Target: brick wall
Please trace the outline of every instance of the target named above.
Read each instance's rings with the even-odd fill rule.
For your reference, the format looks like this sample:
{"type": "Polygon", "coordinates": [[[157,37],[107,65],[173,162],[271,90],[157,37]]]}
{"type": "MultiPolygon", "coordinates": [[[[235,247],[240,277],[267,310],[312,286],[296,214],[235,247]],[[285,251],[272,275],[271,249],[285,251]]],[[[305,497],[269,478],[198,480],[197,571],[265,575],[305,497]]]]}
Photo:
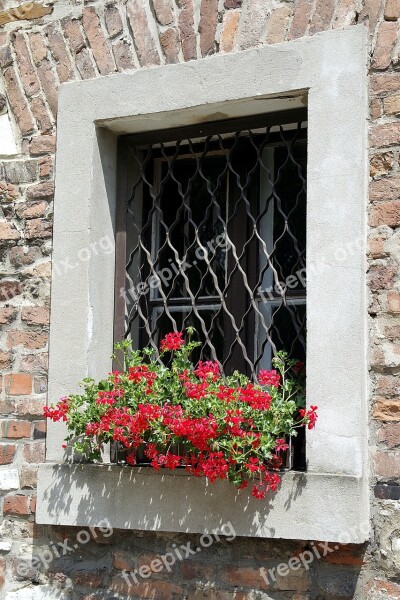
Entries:
{"type": "Polygon", "coordinates": [[[47,6],[33,2],[18,7],[17,2],[6,0],[0,4],[0,116],[8,111],[20,154],[0,160],[0,482],[2,521],[0,527],[0,596],[9,600],[41,598],[115,598],[117,593],[136,598],[208,600],[333,600],[342,598],[392,600],[400,597],[400,317],[400,166],[400,77],[399,0],[148,0],[97,2],[67,0],[47,6]],[[19,567],[24,560],[79,534],[79,530],[38,526],[34,524],[36,471],[44,456],[45,423],[40,416],[46,397],[54,156],[57,112],[57,87],[59,83],[161,64],[192,60],[218,52],[232,52],[266,43],[275,43],[363,22],[370,32],[370,163],[371,167],[369,248],[371,401],[370,447],[372,455],[371,492],[374,520],[374,537],[369,546],[343,546],[312,564],[266,585],[259,568],[269,568],[312,549],[309,543],[290,541],[256,541],[244,538],[215,544],[163,571],[141,580],[128,590],[124,574],[183,544],[198,544],[197,536],[163,535],[138,532],[116,532],[108,538],[91,531],[77,549],[34,566],[19,567]]]}

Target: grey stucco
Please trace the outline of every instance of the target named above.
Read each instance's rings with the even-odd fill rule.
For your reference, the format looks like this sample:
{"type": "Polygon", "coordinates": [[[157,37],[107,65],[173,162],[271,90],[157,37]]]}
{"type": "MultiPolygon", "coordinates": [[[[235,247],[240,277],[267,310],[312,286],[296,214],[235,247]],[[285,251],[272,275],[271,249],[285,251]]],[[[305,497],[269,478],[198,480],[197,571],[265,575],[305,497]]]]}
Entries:
{"type": "MultiPolygon", "coordinates": [[[[94,253],[60,276],[56,270],[65,260],[104,237],[113,239],[116,198],[116,144],[118,133],[152,130],[244,114],[250,115],[297,105],[308,98],[309,141],[307,207],[307,403],[319,406],[318,428],[307,437],[307,484],[297,503],[289,502],[286,482],[274,502],[274,534],[278,537],[331,539],[350,524],[357,526],[368,517],[366,305],[365,296],[365,218],[367,199],[367,40],[364,27],[326,32],[310,38],[197,61],[65,84],[60,89],[54,229],[53,277],[50,337],[49,402],[78,390],[77,382],[87,375],[98,379],[111,369],[114,278],[114,254],[94,253]],[[295,506],[301,506],[306,525],[297,518],[295,506]],[[335,517],[328,516],[335,506],[335,517]],[[315,534],[304,535],[307,528],[315,534]]],[[[53,511],[45,491],[51,489],[68,495],[70,507],[76,505],[86,475],[95,481],[88,466],[77,469],[40,467],[38,499],[38,522],[73,524],[77,512],[53,511]],[[70,492],[65,485],[66,471],[70,480],[70,492]]],[[[109,512],[122,528],[127,516],[119,517],[115,507],[126,494],[127,476],[114,467],[111,471],[113,495],[106,494],[107,487],[91,488],[102,503],[102,518],[109,512]]],[[[61,424],[48,423],[47,461],[59,463],[64,459],[61,443],[65,430],[61,424]]],[[[241,509],[243,516],[243,536],[260,509],[260,504],[238,505],[234,495],[224,495],[225,511],[241,509]]],[[[133,474],[129,479],[133,495],[148,505],[147,487],[132,483],[133,474]]],[[[185,501],[190,507],[200,493],[197,482],[185,487],[185,501]]],[[[199,521],[192,510],[185,517],[185,531],[198,531],[199,521]]],[[[153,477],[151,492],[162,495],[167,478],[153,477]]],[[[163,519],[163,530],[176,530],[176,521],[163,519]]],[[[157,522],[158,503],[154,503],[148,522],[157,522]]],[[[176,502],[174,495],[165,494],[165,510],[168,515],[168,503],[176,502]]],[[[130,526],[145,527],[140,518],[130,526]]],[[[269,527],[258,530],[270,537],[269,527]]]]}

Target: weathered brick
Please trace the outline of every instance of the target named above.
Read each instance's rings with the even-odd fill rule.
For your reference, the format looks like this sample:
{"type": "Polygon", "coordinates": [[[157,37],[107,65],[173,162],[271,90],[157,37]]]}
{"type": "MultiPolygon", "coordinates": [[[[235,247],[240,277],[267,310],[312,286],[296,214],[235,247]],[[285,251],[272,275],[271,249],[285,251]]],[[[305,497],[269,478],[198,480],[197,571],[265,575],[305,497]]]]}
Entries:
{"type": "Polygon", "coordinates": [[[289,39],[296,39],[304,36],[308,28],[310,20],[311,12],[313,5],[312,0],[296,0],[294,10],[294,14],[289,34],[289,39]]]}
{"type": "MultiPolygon", "coordinates": [[[[180,563],[180,570],[181,576],[184,581],[197,579],[210,582],[214,580],[216,574],[215,572],[216,570],[214,565],[206,564],[194,561],[185,560],[180,563]]],[[[151,564],[147,562],[146,564],[151,564]]]]}
{"type": "Polygon", "coordinates": [[[174,600],[174,598],[182,596],[183,592],[182,588],[176,584],[164,581],[144,580],[140,581],[137,583],[127,583],[126,579],[119,575],[115,575],[112,579],[109,587],[110,591],[130,595],[134,594],[143,599],[174,600]]]}
{"type": "Polygon", "coordinates": [[[11,37],[16,55],[18,68],[26,95],[30,97],[40,91],[40,84],[35,69],[31,60],[25,38],[22,32],[18,32],[11,35],[11,37]]]}
{"type": "MultiPolygon", "coordinates": [[[[378,484],[374,486],[374,494],[376,498],[383,499],[396,500],[400,500],[400,486],[398,485],[378,484]]],[[[390,597],[394,599],[396,597],[390,597]]],[[[376,597],[374,595],[374,600],[376,597]]],[[[400,592],[400,585],[399,590],[400,592]]]]}
{"type": "Polygon", "coordinates": [[[375,69],[384,70],[390,65],[392,52],[396,41],[398,28],[397,23],[383,21],[379,27],[377,39],[372,61],[372,65],[375,69]]]}
{"type": "Polygon", "coordinates": [[[256,46],[262,42],[263,31],[264,32],[269,10],[269,0],[260,0],[247,3],[245,12],[242,18],[243,22],[241,27],[240,46],[243,50],[249,48],[256,46]]]}
{"type": "Polygon", "coordinates": [[[29,438],[31,435],[31,425],[30,421],[22,420],[6,420],[1,422],[1,436],[5,438],[18,439],[25,438],[29,438]]]}
{"type": "Polygon", "coordinates": [[[387,296],[388,304],[389,311],[392,313],[400,313],[400,293],[396,291],[389,291],[387,296]]]}
{"type": "Polygon", "coordinates": [[[10,249],[10,255],[9,253],[10,262],[13,266],[18,268],[30,264],[39,258],[41,255],[40,249],[35,247],[29,248],[25,246],[17,246],[10,249]]]}
{"type": "Polygon", "coordinates": [[[156,65],[160,65],[160,58],[157,51],[155,41],[149,28],[146,11],[143,4],[145,0],[128,0],[126,5],[127,9],[127,15],[134,35],[138,58],[141,66],[156,65]]]}
{"type": "Polygon", "coordinates": [[[225,13],[223,19],[223,25],[220,40],[220,51],[227,53],[232,52],[236,47],[239,22],[241,12],[238,10],[230,10],[225,13]]]}
{"type": "Polygon", "coordinates": [[[39,170],[39,177],[42,179],[48,178],[52,176],[53,172],[53,162],[52,158],[48,156],[44,156],[44,157],[39,158],[38,162],[39,170]]]}
{"type": "Polygon", "coordinates": [[[95,78],[96,76],[96,71],[94,67],[92,58],[88,48],[83,48],[76,56],[75,60],[77,68],[83,80],[84,79],[95,78]]]}
{"type": "Polygon", "coordinates": [[[25,443],[23,447],[23,457],[26,462],[31,463],[39,463],[44,462],[45,458],[45,443],[41,441],[34,441],[36,442],[25,443]]]}
{"type": "Polygon", "coordinates": [[[382,289],[391,289],[393,282],[395,274],[396,276],[396,271],[395,267],[390,266],[378,265],[372,265],[369,271],[369,277],[370,287],[372,291],[376,291],[382,289]]]}
{"type": "Polygon", "coordinates": [[[317,0],[317,1],[314,13],[312,17],[309,32],[312,34],[325,30],[329,28],[333,17],[335,6],[335,0],[317,0]]]}
{"type": "Polygon", "coordinates": [[[31,219],[40,217],[44,216],[48,207],[47,203],[43,201],[32,201],[34,202],[20,203],[16,209],[17,215],[22,219],[31,219]]]}
{"type": "Polygon", "coordinates": [[[152,2],[157,21],[162,25],[165,26],[172,24],[174,20],[174,15],[171,0],[152,0],[152,2]]]}
{"type": "MultiPolygon", "coordinates": [[[[393,152],[388,152],[372,156],[370,163],[370,173],[371,177],[380,177],[388,174],[392,170],[394,162],[394,157],[393,152]]],[[[390,179],[384,179],[379,183],[374,185],[371,191],[371,199],[382,199],[381,197],[379,198],[373,195],[386,186],[390,189],[390,179]],[[386,184],[389,180],[389,185],[386,184]]],[[[382,197],[386,199],[390,198],[393,199],[393,195],[387,196],[387,195],[382,197]]],[[[400,177],[399,179],[399,197],[400,195],[400,177]]],[[[391,193],[387,189],[385,193],[391,193]]]]}
{"type": "Polygon", "coordinates": [[[34,380],[34,389],[35,393],[39,394],[47,392],[47,378],[45,377],[35,377],[34,380]]]}
{"type": "Polygon", "coordinates": [[[179,51],[179,34],[176,28],[168,28],[160,33],[160,43],[164,54],[166,58],[166,64],[176,63],[180,60],[178,59],[179,51]]]}
{"type": "Polygon", "coordinates": [[[400,398],[391,399],[379,398],[375,399],[373,415],[376,420],[391,422],[396,421],[400,421],[400,398]]]}
{"type": "Polygon", "coordinates": [[[24,488],[33,489],[37,486],[37,478],[38,466],[30,465],[22,465],[20,472],[20,476],[21,488],[24,489],[24,488]]]}
{"type": "Polygon", "coordinates": [[[6,394],[11,395],[26,395],[31,394],[32,390],[32,375],[25,373],[13,373],[5,375],[5,388],[6,394]]]}
{"type": "Polygon", "coordinates": [[[370,223],[372,227],[376,227],[382,225],[387,225],[390,227],[397,227],[400,223],[400,200],[390,202],[382,202],[372,207],[370,217],[370,223]]]}
{"type": "Polygon", "coordinates": [[[0,220],[0,247],[2,244],[2,242],[7,242],[20,239],[20,234],[13,224],[11,224],[6,221],[0,220]]]}
{"type": "Polygon", "coordinates": [[[219,576],[222,581],[232,586],[237,586],[251,588],[259,590],[266,590],[270,587],[269,585],[262,576],[259,569],[253,567],[247,566],[244,567],[231,565],[228,565],[221,568],[219,572],[219,576]]]}
{"type": "Polygon", "coordinates": [[[389,96],[383,99],[383,107],[385,114],[391,115],[393,114],[397,115],[400,114],[400,94],[396,94],[398,95],[389,96]]]}
{"type": "Polygon", "coordinates": [[[13,56],[11,51],[11,47],[12,46],[8,45],[0,48],[0,68],[4,68],[11,65],[13,61],[13,56]]]}
{"type": "Polygon", "coordinates": [[[400,396],[400,380],[397,376],[391,375],[382,375],[378,374],[376,378],[376,390],[378,394],[386,396],[400,396]]]}
{"type": "Polygon", "coordinates": [[[9,369],[12,365],[12,357],[10,352],[8,352],[0,351],[0,369],[5,370],[5,369],[9,369]]]}
{"type": "Polygon", "coordinates": [[[113,568],[120,570],[125,570],[130,571],[135,569],[137,565],[136,557],[134,556],[132,552],[120,549],[116,549],[113,553],[113,558],[112,562],[113,568]]]}
{"type": "Polygon", "coordinates": [[[117,41],[113,45],[113,52],[116,65],[119,71],[123,71],[133,69],[135,68],[133,53],[131,44],[127,39],[122,39],[117,41]]]}
{"type": "Polygon", "coordinates": [[[40,439],[44,439],[46,436],[46,422],[45,420],[42,420],[38,421],[34,421],[33,424],[33,438],[36,440],[40,439]]]}
{"type": "Polygon", "coordinates": [[[23,293],[24,288],[22,283],[18,281],[12,280],[6,280],[2,279],[4,280],[0,280],[0,301],[8,301],[17,296],[23,293]]]}
{"type": "Polygon", "coordinates": [[[33,20],[41,18],[52,13],[53,9],[53,6],[45,6],[41,3],[37,2],[27,2],[12,9],[9,9],[0,13],[0,26],[16,21],[27,20],[33,20]]]}
{"type": "Polygon", "coordinates": [[[400,446],[400,423],[390,423],[392,424],[383,425],[378,431],[378,441],[385,444],[391,449],[400,446]]]}
{"type": "Polygon", "coordinates": [[[45,134],[51,132],[53,124],[50,115],[49,111],[42,97],[40,95],[30,99],[32,113],[36,120],[38,131],[45,134]]]}
{"type": "Polygon", "coordinates": [[[17,186],[12,184],[8,182],[4,182],[0,181],[0,202],[4,201],[7,202],[11,202],[18,198],[20,194],[17,186]]]}
{"type": "Polygon", "coordinates": [[[266,39],[267,43],[271,44],[280,43],[284,41],[286,37],[287,29],[289,20],[292,14],[292,5],[285,5],[280,7],[273,10],[269,18],[267,25],[267,35],[266,39]]]}
{"type": "Polygon", "coordinates": [[[34,61],[37,67],[47,56],[47,47],[44,38],[42,34],[38,32],[34,33],[29,33],[29,43],[34,61]]]}
{"type": "Polygon", "coordinates": [[[90,54],[86,46],[80,25],[78,20],[70,17],[66,17],[61,20],[63,30],[68,40],[71,50],[75,56],[75,60],[78,71],[83,79],[93,78],[96,77],[96,71],[90,54]]]}
{"type": "Polygon", "coordinates": [[[400,123],[396,122],[388,123],[376,125],[371,128],[370,138],[370,142],[373,147],[377,148],[385,146],[396,145],[400,145],[400,123]]]}
{"type": "Polygon", "coordinates": [[[37,179],[38,173],[38,168],[37,161],[32,159],[33,160],[11,160],[0,163],[0,168],[1,176],[6,179],[11,183],[29,183],[37,179]]]}
{"type": "Polygon", "coordinates": [[[45,400],[31,397],[24,398],[22,402],[20,398],[8,397],[4,401],[0,399],[0,413],[9,416],[10,414],[14,414],[18,416],[29,417],[33,416],[38,417],[42,416],[43,412],[43,408],[45,404],[45,400]]]}
{"type": "Polygon", "coordinates": [[[194,29],[194,9],[193,0],[177,0],[178,4],[180,8],[179,21],[180,36],[184,60],[187,61],[192,60],[197,58],[197,46],[196,35],[194,29]]]}
{"type": "Polygon", "coordinates": [[[15,308],[11,307],[8,308],[0,308],[0,324],[7,324],[14,320],[18,311],[15,308]]]}
{"type": "Polygon", "coordinates": [[[373,73],[370,78],[370,89],[373,94],[381,96],[390,93],[397,93],[399,90],[399,76],[397,72],[389,72],[387,73],[373,73]]]}
{"type": "Polygon", "coordinates": [[[356,20],[358,4],[357,0],[338,0],[334,16],[332,23],[332,28],[343,28],[355,24],[356,20]]]}
{"type": "Polygon", "coordinates": [[[4,78],[6,83],[8,98],[10,105],[22,134],[25,136],[33,132],[35,128],[34,121],[27,104],[26,98],[22,92],[16,75],[14,67],[10,66],[4,71],[4,78]]]}
{"type": "Polygon", "coordinates": [[[396,21],[399,17],[400,19],[400,0],[386,0],[384,12],[384,18],[389,21],[396,21]]]}
{"type": "Polygon", "coordinates": [[[3,513],[6,514],[16,515],[18,516],[27,515],[30,513],[29,508],[29,497],[24,495],[19,495],[8,495],[4,497],[3,513]]]}
{"type": "Polygon", "coordinates": [[[380,99],[378,98],[372,98],[371,102],[370,103],[370,115],[372,120],[376,120],[382,116],[382,103],[380,99]]]}
{"type": "Polygon", "coordinates": [[[21,345],[29,349],[39,349],[44,347],[47,343],[48,334],[44,332],[37,333],[32,331],[10,330],[7,334],[7,347],[12,348],[21,345]]]}
{"type": "MultiPolygon", "coordinates": [[[[376,181],[370,182],[370,191],[369,189],[370,200],[379,201],[392,201],[400,198],[400,176],[396,175],[391,175],[393,176],[383,178],[376,181]]],[[[389,162],[391,160],[390,153],[388,158],[389,162]]],[[[386,155],[381,155],[383,158],[386,155]]]]}
{"type": "Polygon", "coordinates": [[[233,9],[240,8],[242,5],[243,0],[225,0],[224,3],[224,7],[227,9],[233,9]]]}
{"type": "Polygon", "coordinates": [[[0,465],[11,464],[13,461],[16,449],[16,446],[13,444],[6,444],[0,443],[0,465]]]}
{"type": "Polygon", "coordinates": [[[120,13],[118,7],[115,3],[110,3],[106,5],[104,13],[105,21],[106,28],[108,33],[111,38],[116,36],[123,32],[123,25],[120,13]]]}
{"type": "Polygon", "coordinates": [[[83,8],[83,25],[100,74],[105,75],[115,71],[114,61],[113,60],[111,51],[102,29],[99,17],[94,7],[90,7],[83,8]]]}
{"type": "Polygon", "coordinates": [[[36,184],[28,187],[27,192],[27,196],[26,196],[28,200],[43,200],[52,201],[54,194],[54,182],[41,182],[43,183],[36,184]]]}
{"type": "Polygon", "coordinates": [[[29,325],[47,325],[49,322],[49,309],[45,307],[41,306],[34,306],[30,307],[23,307],[21,314],[21,319],[29,325]]]}
{"type": "Polygon", "coordinates": [[[99,588],[102,584],[104,576],[104,570],[98,569],[92,570],[79,570],[75,571],[73,575],[73,579],[74,583],[78,586],[99,588]]]}
{"type": "Polygon", "coordinates": [[[400,452],[384,452],[378,451],[375,457],[375,474],[379,477],[400,477],[400,452]]]}
{"type": "Polygon", "coordinates": [[[206,56],[215,52],[215,45],[216,31],[218,20],[218,0],[201,0],[200,11],[199,33],[200,35],[200,48],[202,56],[206,56]]]}
{"type": "Polygon", "coordinates": [[[384,238],[373,238],[368,240],[369,252],[370,255],[374,258],[380,258],[385,257],[386,253],[384,248],[385,240],[384,238]]]}
{"type": "Polygon", "coordinates": [[[74,72],[68,52],[66,44],[58,23],[52,23],[46,28],[46,32],[51,53],[56,65],[58,77],[61,83],[74,79],[74,72]]]}
{"type": "Polygon", "coordinates": [[[377,23],[381,13],[382,5],[384,2],[384,0],[365,0],[363,7],[360,13],[358,21],[361,23],[364,22],[368,22],[369,26],[369,29],[371,33],[375,31],[377,23]]]}
{"type": "Polygon", "coordinates": [[[56,139],[54,135],[42,135],[33,137],[30,143],[30,153],[33,155],[40,155],[48,153],[55,153],[56,139]]]}
{"type": "Polygon", "coordinates": [[[50,63],[48,60],[44,60],[39,66],[37,70],[40,81],[47,101],[50,107],[52,115],[55,118],[57,114],[58,100],[58,84],[52,68],[50,63]]]}
{"type": "Polygon", "coordinates": [[[27,221],[25,225],[25,235],[26,239],[30,240],[35,239],[44,239],[52,237],[52,223],[41,219],[32,219],[27,221]]]}

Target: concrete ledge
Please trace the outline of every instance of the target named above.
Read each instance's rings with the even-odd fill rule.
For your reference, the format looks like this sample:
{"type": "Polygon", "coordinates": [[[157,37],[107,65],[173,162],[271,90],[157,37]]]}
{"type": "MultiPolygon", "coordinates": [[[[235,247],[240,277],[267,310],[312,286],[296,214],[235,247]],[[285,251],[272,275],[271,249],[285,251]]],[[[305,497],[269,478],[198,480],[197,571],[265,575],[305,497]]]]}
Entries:
{"type": "Polygon", "coordinates": [[[106,465],[45,464],[39,467],[37,512],[36,522],[42,524],[94,527],[106,519],[111,527],[123,529],[201,533],[209,532],[230,521],[238,536],[314,540],[348,543],[362,543],[369,538],[368,516],[360,508],[365,492],[360,478],[338,475],[289,472],[284,474],[280,490],[263,501],[252,498],[247,490],[239,492],[228,482],[207,483],[205,479],[188,476],[183,470],[172,472],[156,472],[149,468],[135,468],[106,465]]]}

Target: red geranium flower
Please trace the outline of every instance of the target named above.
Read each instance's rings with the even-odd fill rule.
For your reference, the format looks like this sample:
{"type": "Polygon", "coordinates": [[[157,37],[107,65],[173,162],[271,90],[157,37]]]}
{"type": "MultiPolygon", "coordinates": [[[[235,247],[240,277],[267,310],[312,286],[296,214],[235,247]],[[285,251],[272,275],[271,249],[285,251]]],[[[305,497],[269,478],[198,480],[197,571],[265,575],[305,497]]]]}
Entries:
{"type": "Polygon", "coordinates": [[[160,346],[161,352],[167,351],[171,351],[178,350],[184,345],[183,334],[182,332],[173,332],[166,335],[161,342],[160,346]]]}

